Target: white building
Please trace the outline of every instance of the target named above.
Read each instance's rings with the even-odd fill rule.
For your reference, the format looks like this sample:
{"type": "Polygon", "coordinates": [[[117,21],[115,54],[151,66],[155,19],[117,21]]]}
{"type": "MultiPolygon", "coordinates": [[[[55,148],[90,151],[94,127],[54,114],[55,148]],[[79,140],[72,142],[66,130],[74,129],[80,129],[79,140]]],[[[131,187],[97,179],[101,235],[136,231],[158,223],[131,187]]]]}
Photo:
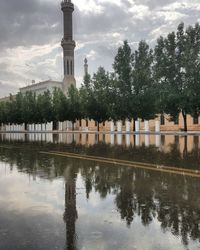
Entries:
{"type": "Polygon", "coordinates": [[[44,93],[44,92],[49,91],[51,92],[49,93],[53,93],[54,89],[57,88],[63,90],[63,82],[54,81],[50,80],[46,80],[48,81],[41,82],[34,84],[21,88],[20,87],[20,92],[24,94],[24,93],[28,92],[32,92],[36,94],[36,96],[37,96],[44,93]]]}

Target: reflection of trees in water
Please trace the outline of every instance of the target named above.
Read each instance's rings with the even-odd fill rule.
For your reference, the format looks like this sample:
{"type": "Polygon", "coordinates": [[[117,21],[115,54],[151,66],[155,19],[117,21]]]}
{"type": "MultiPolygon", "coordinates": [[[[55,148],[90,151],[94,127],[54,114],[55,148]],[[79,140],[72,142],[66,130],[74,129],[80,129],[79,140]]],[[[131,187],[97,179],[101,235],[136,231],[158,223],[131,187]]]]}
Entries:
{"type": "Polygon", "coordinates": [[[183,242],[186,246],[190,237],[194,240],[200,240],[200,199],[197,198],[200,188],[200,184],[198,179],[193,179],[189,177],[180,177],[175,175],[150,172],[145,170],[141,170],[130,168],[125,168],[106,166],[97,167],[93,164],[89,163],[89,168],[87,162],[82,162],[81,174],[90,184],[90,191],[91,189],[91,184],[93,188],[100,193],[101,197],[105,197],[106,191],[116,195],[115,202],[122,219],[126,220],[128,226],[130,226],[136,215],[140,217],[144,226],[149,225],[156,217],[160,222],[163,230],[169,230],[176,236],[181,235],[183,242]]]}
{"type": "Polygon", "coordinates": [[[161,223],[161,226],[163,229],[170,228],[172,233],[175,235],[181,235],[183,240],[184,244],[188,244],[188,239],[190,236],[193,240],[200,239],[200,206],[198,198],[198,192],[200,188],[199,181],[191,178],[178,178],[175,176],[169,176],[171,177],[164,181],[164,185],[158,182],[158,186],[156,190],[156,198],[158,202],[157,211],[158,215],[158,219],[161,223]]]}
{"type": "MultiPolygon", "coordinates": [[[[155,218],[161,223],[161,227],[164,231],[169,229],[175,236],[181,236],[186,246],[190,237],[194,240],[200,240],[200,202],[199,195],[200,185],[199,180],[188,177],[181,177],[174,175],[153,172],[131,168],[119,167],[104,164],[99,166],[94,162],[90,162],[78,160],[74,160],[60,157],[46,156],[35,153],[33,151],[17,149],[16,150],[0,149],[0,160],[7,162],[11,165],[16,164],[19,170],[30,174],[38,175],[44,178],[52,179],[58,176],[66,175],[66,207],[64,217],[66,223],[67,237],[70,238],[66,241],[75,248],[75,223],[77,218],[76,203],[75,185],[77,174],[79,172],[85,181],[86,195],[88,200],[93,189],[99,193],[101,198],[103,199],[112,193],[115,197],[115,202],[117,209],[120,214],[122,219],[126,221],[127,225],[130,226],[136,216],[139,216],[144,226],[149,225],[155,218]],[[68,172],[65,172],[67,166],[68,172]]],[[[178,152],[176,145],[171,147],[171,154],[167,153],[170,162],[182,157],[178,152]]],[[[116,151],[112,151],[108,148],[104,149],[104,153],[111,157],[122,151],[121,147],[118,149],[114,147],[116,151]]],[[[193,157],[199,157],[199,153],[193,151],[190,156],[187,152],[186,161],[188,165],[193,157]]],[[[81,148],[83,153],[87,151],[95,155],[97,151],[98,147],[86,149],[81,148]]],[[[155,149],[149,149],[148,154],[153,153],[155,149]]],[[[141,152],[137,151],[134,155],[139,157],[141,152]]],[[[129,150],[125,155],[132,154],[129,150]]]]}
{"type": "MultiPolygon", "coordinates": [[[[83,145],[74,143],[70,144],[66,144],[62,143],[58,144],[41,142],[23,142],[10,142],[11,146],[14,145],[21,146],[26,145],[26,149],[32,149],[45,151],[46,150],[66,151],[70,152],[90,155],[107,157],[114,158],[118,158],[124,160],[129,160],[143,162],[165,165],[180,167],[193,168],[198,169],[199,167],[200,159],[199,138],[198,136],[194,137],[194,141],[193,139],[194,146],[192,151],[188,151],[188,137],[184,135],[184,143],[183,152],[181,152],[179,142],[181,137],[175,136],[175,142],[169,145],[169,151],[167,152],[160,150],[156,147],[152,145],[148,147],[143,146],[139,147],[135,146],[126,147],[122,145],[112,145],[101,142],[97,144],[93,145],[83,145]]],[[[7,143],[6,141],[2,141],[2,139],[0,136],[0,143],[7,143]]],[[[161,139],[166,137],[162,134],[161,139]]]]}
{"type": "Polygon", "coordinates": [[[121,216],[121,218],[126,220],[128,226],[131,224],[134,218],[134,211],[136,211],[136,204],[134,198],[134,191],[133,174],[132,169],[129,169],[127,173],[127,171],[122,171],[118,185],[119,185],[119,189],[116,195],[116,197],[115,202],[119,212],[120,212],[121,216]]]}

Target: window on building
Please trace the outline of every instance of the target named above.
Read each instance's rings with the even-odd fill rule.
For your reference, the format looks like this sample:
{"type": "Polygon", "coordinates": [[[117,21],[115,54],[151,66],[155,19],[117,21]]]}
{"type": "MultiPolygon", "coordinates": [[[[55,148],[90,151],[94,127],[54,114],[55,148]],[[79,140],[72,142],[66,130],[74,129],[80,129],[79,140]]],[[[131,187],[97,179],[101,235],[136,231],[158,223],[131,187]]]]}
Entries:
{"type": "Polygon", "coordinates": [[[64,59],[64,75],[66,75],[66,63],[64,59]]]}
{"type": "Polygon", "coordinates": [[[73,64],[71,60],[71,75],[73,75],[73,64]]]}
{"type": "Polygon", "coordinates": [[[67,59],[67,75],[69,75],[69,61],[67,59]]]}
{"type": "Polygon", "coordinates": [[[161,113],[160,120],[161,125],[165,125],[165,118],[163,114],[162,115],[161,113]]]}
{"type": "Polygon", "coordinates": [[[193,119],[193,124],[195,125],[199,124],[199,117],[198,116],[194,116],[193,119]]]}

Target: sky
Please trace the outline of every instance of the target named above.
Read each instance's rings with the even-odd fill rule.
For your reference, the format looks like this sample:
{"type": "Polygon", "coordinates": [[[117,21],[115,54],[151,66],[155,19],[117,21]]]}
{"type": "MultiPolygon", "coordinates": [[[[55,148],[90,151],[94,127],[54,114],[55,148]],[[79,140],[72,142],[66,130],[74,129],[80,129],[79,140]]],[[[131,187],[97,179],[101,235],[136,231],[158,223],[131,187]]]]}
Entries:
{"type": "MultiPolygon", "coordinates": [[[[75,60],[75,73],[78,87],[81,84],[83,75],[83,62],[85,57],[88,57],[89,71],[92,75],[97,70],[99,66],[103,66],[107,70],[111,71],[114,58],[117,52],[118,47],[127,39],[133,51],[136,49],[140,40],[146,40],[152,48],[155,44],[157,39],[160,35],[164,36],[170,32],[175,31],[180,22],[184,22],[186,26],[200,22],[200,0],[104,0],[72,0],[75,5],[74,20],[74,40],[76,41],[75,60]]],[[[37,82],[50,79],[61,81],[63,77],[62,50],[60,44],[63,34],[62,14],[59,0],[0,0],[0,97],[17,92],[20,87],[26,86],[34,80],[37,82]]]]}

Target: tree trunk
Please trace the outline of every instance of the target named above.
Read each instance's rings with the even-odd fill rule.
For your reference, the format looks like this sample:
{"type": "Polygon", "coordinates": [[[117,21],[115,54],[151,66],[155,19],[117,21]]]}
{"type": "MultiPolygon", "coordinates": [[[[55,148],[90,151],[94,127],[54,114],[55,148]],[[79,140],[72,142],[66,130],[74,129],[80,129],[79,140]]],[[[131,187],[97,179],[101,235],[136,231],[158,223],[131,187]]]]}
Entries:
{"type": "Polygon", "coordinates": [[[97,127],[99,133],[100,126],[99,128],[99,122],[97,122],[97,127]]]}
{"type": "Polygon", "coordinates": [[[182,114],[184,122],[184,131],[187,132],[187,114],[184,112],[182,112],[182,114]]]}
{"type": "Polygon", "coordinates": [[[134,117],[133,122],[133,132],[135,132],[135,127],[136,129],[135,125],[136,119],[134,117]]]}
{"type": "Polygon", "coordinates": [[[24,126],[25,131],[27,131],[27,125],[29,124],[25,123],[24,126]]]}
{"type": "Polygon", "coordinates": [[[72,131],[74,131],[74,122],[72,122],[72,131]]]}

